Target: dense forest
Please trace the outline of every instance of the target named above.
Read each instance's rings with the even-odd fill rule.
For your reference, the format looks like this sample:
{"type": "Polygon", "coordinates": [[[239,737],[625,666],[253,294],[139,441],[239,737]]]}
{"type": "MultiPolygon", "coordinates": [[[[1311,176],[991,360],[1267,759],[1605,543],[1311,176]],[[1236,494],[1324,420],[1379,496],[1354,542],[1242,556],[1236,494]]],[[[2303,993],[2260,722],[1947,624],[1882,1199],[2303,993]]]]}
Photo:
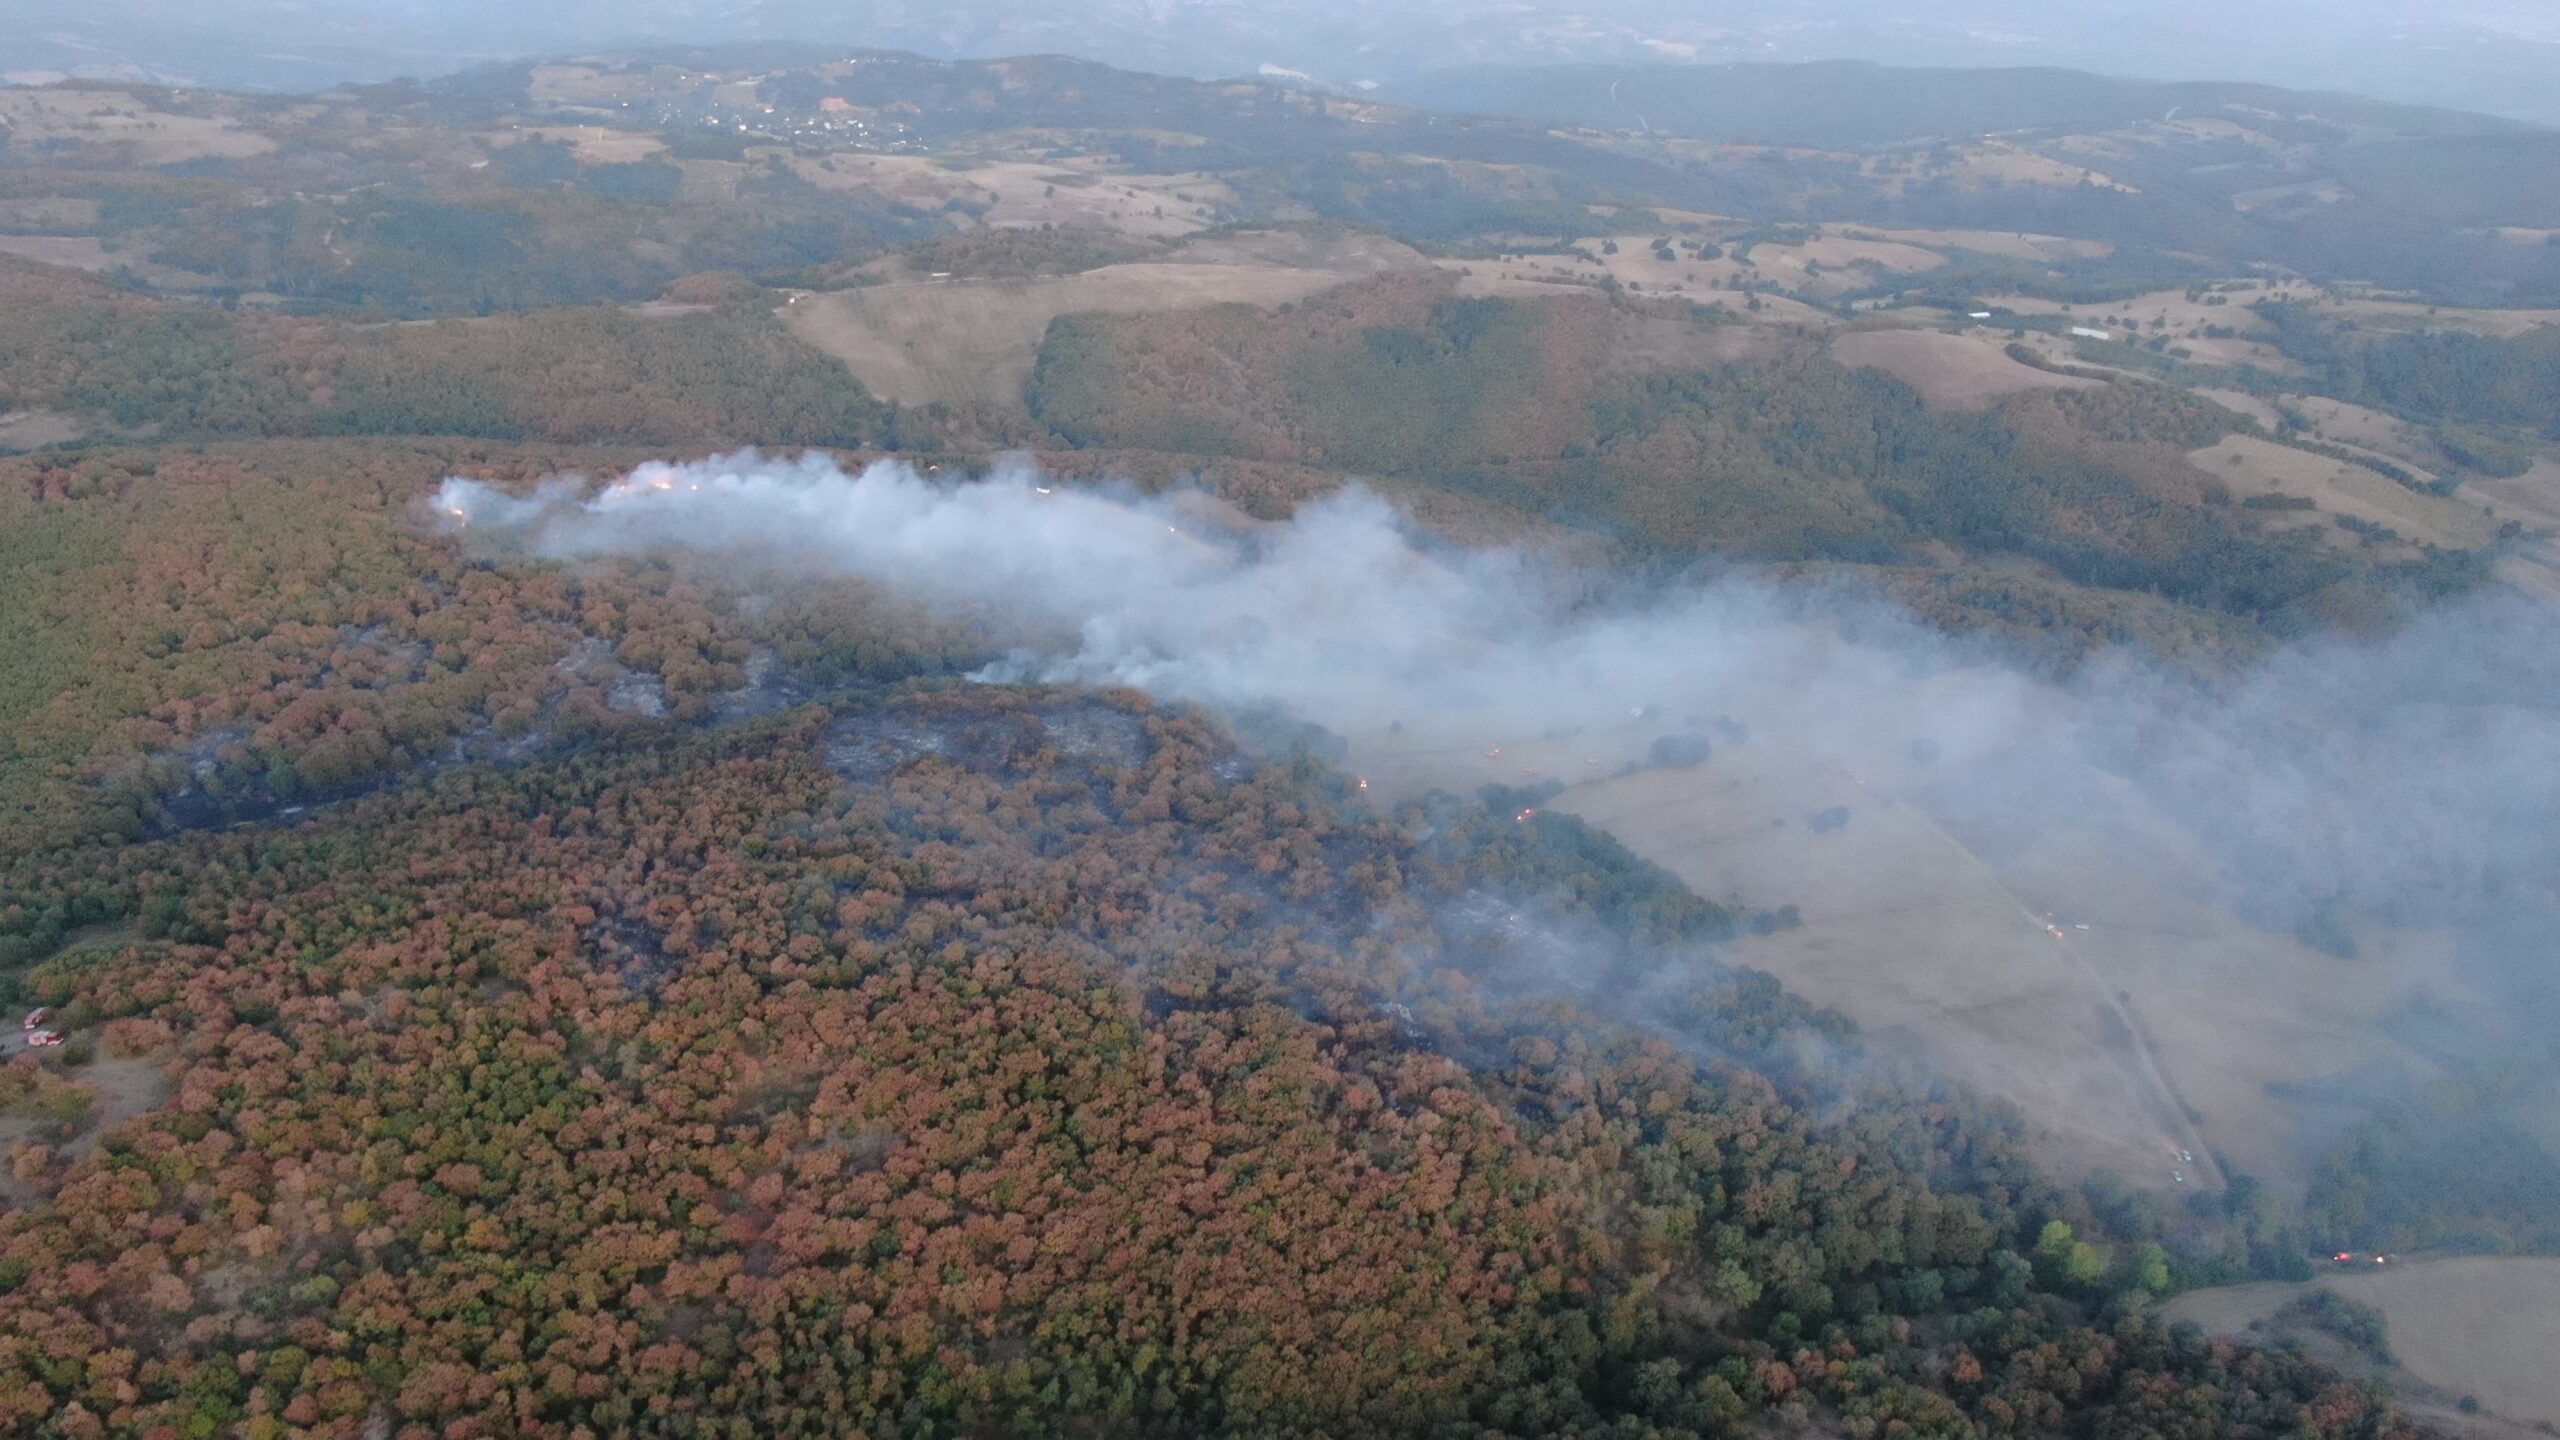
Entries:
{"type": "Polygon", "coordinates": [[[2381,1249],[2434,1249],[2480,1253],[2550,1253],[2560,1250],[2560,1159],[2537,1130],[2536,1115],[2552,1101],[2551,1057],[2545,1043],[2503,1060],[2498,1068],[2441,1081],[2412,1097],[2384,1105],[2352,1129],[2317,1177],[2309,1205],[2308,1221],[2336,1243],[2381,1249]]]}
{"type": "MultiPolygon", "coordinates": [[[[1530,788],[1386,795],[1339,767],[1347,743],[1278,714],[1212,715],[1127,692],[985,682],[1042,623],[956,601],[928,606],[762,555],[597,554],[569,562],[428,499],[452,476],[511,491],[759,444],[961,477],[1022,444],[1055,484],[1185,494],[1247,553],[1303,504],[1366,483],[1436,546],[1536,548],[1593,605],[1734,572],[1973,636],[1962,652],[2049,676],[2128,660],[2215,678],[2297,636],[2384,630],[2419,605],[2486,586],[2523,527],[2463,551],[2198,466],[2224,440],[2273,441],[2421,488],[2396,462],[2305,437],[2284,396],[2324,393],[2409,420],[2468,476],[2519,476],[2560,436],[2560,334],[2359,329],[2308,305],[2259,306],[2288,375],[2118,344],[2072,368],[2001,318],[1968,359],[2069,370],[1960,404],[1835,357],[1833,339],[1874,323],[1948,330],[1986,294],[2079,303],[2208,284],[2263,263],[2512,300],[2560,285],[2560,254],[2485,234],[2477,156],[2540,143],[2385,108],[2257,118],[2287,156],[2217,133],[2099,135],[2125,187],[2000,142],[2038,180],[1981,184],[1971,143],[1864,138],[1827,152],[1418,112],[1278,85],[1204,84],[1049,58],[987,64],[760,52],[755,74],[684,55],[511,67],[287,100],[131,86],[0,88],[0,436],[0,761],[0,1007],[34,1010],[0,1071],[0,1431],[78,1437],[766,1436],[2130,1437],[2413,1437],[2382,1388],[2158,1320],[2154,1301],[2185,1287],[2306,1274],[2315,1247],[2560,1247],[2544,1072],[2443,1057],[2444,1085],[2364,1105],[2303,1205],[2244,1174],[2210,1193],[2034,1170],[2023,1122],[1734,958],[1803,924],[1799,895],[1700,895],[1530,788]],[[935,404],[829,323],[933,371],[935,335],[878,319],[949,284],[953,352],[1030,366],[1020,394],[935,404]],[[1554,265],[1647,232],[1657,261],[1735,265],[1721,293],[1554,265]],[[1138,266],[1186,303],[1321,269],[1290,303],[1109,310],[1138,266]],[[1796,221],[1991,227],[1918,248],[1796,221]],[[1002,310],[1119,265],[1098,309],[1002,310]],[[2357,168],[2359,199],[2236,200],[2357,168]]],[[[2298,1318],[2385,1352],[2378,1320],[2333,1307],[2298,1318]]],[[[1642,765],[1699,765],[1722,740],[1666,734],[1642,765]]],[[[1803,823],[1862,837],[1843,805],[1803,823]]]]}
{"type": "Polygon", "coordinates": [[[1826,1414],[1853,1434],[2403,1434],[2375,1395],[2294,1358],[2173,1334],[2115,1302],[2171,1283],[2159,1251],[2026,1175],[2006,1127],[1952,1099],[1868,1087],[1818,1121],[1780,1056],[1832,1026],[1697,948],[1734,921],[1581,837],[1449,799],[1426,846],[1405,818],[1346,809],[1349,781],[1314,760],[1254,762],[1199,719],[1126,697],[964,687],[806,710],[715,735],[449,776],[285,828],[209,833],[19,864],[7,927],[72,922],[81,938],[17,983],[105,1044],[93,1060],[168,1102],[96,1139],[32,1058],[5,1071],[40,1120],[11,1154],[21,1206],[0,1225],[0,1413],[67,1433],[735,1434],[902,1433],[1705,1435],[1826,1414]],[[1474,980],[1541,934],[1572,934],[1597,965],[1675,963],[1685,1005],[1645,1036],[1474,980]]]}
{"type": "Polygon", "coordinates": [[[345,1433],[428,1424],[479,1434],[884,1432],[1701,1434],[1823,1415],[1857,1433],[2037,1434],[2064,1422],[2263,1435],[2396,1433],[2379,1398],[2306,1363],[2164,1331],[2136,1302],[2173,1285],[2255,1272],[2298,1250],[2279,1217],[2242,1206],[2215,1237],[2133,1195],[2039,1182],[2011,1120],[1859,1056],[1855,1032],[1718,957],[1726,940],[1770,919],[1710,905],[1567,816],[1523,818],[1512,792],[1371,812],[1344,775],[1288,744],[1243,752],[1209,719],[1114,696],[937,682],[996,643],[978,621],[910,612],[856,586],[794,586],[640,560],[559,568],[436,533],[413,504],[445,472],[512,481],[617,464],[614,453],[450,441],[339,440],[53,452],[4,462],[21,646],[8,670],[10,860],[0,918],[0,999],[48,1006],[74,1043],[0,1067],[11,1206],[0,1240],[0,1408],[69,1433],[345,1433]],[[1565,958],[1592,982],[1578,1001],[1533,981],[1565,958]]]}
{"type": "Polygon", "coordinates": [[[430,532],[422,501],[444,475],[460,472],[525,482],[556,472],[636,462],[639,454],[429,442],[316,442],[48,454],[0,462],[0,513],[13,539],[0,572],[0,614],[19,636],[0,683],[0,853],[22,853],[87,835],[137,835],[184,819],[254,814],[454,759],[573,743],[662,717],[679,724],[776,703],[797,687],[938,672],[992,644],[966,617],[931,617],[856,587],[760,586],[752,574],[709,578],[642,561],[566,570],[477,556],[430,532]]]}
{"type": "Polygon", "coordinates": [[[861,446],[892,440],[895,418],[837,363],[790,338],[754,286],[706,274],[676,287],[659,314],[606,306],[541,310],[468,321],[379,326],[236,312],[143,299],[21,267],[0,270],[0,295],[9,296],[9,323],[0,329],[0,409],[44,408],[100,417],[118,427],[177,438],[424,434],[569,443],[699,443],[861,446]]]}

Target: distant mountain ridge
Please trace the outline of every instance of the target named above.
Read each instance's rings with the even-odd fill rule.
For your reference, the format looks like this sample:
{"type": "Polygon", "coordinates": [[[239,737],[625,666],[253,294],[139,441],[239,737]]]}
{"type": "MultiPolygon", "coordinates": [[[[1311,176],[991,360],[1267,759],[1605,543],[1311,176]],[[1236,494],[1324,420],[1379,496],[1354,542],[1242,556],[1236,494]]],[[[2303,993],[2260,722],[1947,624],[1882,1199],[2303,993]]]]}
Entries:
{"type": "Polygon", "coordinates": [[[2244,82],[2139,80],[2050,67],[1960,69],[1887,66],[1853,59],[1789,64],[1583,64],[1531,67],[1478,67],[1437,72],[1382,92],[1386,98],[1421,108],[1500,115],[1601,129],[1649,131],[1712,140],[1865,149],[2023,131],[2089,131],[2237,107],[2275,119],[2316,115],[2336,138],[2359,131],[2405,137],[2548,133],[2528,123],[2484,115],[2244,82]]]}
{"type": "Polygon", "coordinates": [[[830,46],[895,47],[951,59],[1054,51],[1191,77],[1253,73],[1270,64],[1351,88],[1417,82],[1446,67],[1621,64],[1674,57],[1705,64],[1846,59],[1943,66],[1999,62],[2190,79],[2235,76],[2560,122],[2548,75],[2560,72],[2560,24],[2507,0],[2339,0],[2298,24],[2279,7],[2170,0],[2139,6],[2056,5],[2036,0],[1960,0],[1920,8],[1878,0],[1764,0],[1750,7],[1702,7],[1679,0],[1520,0],[1497,8],[1472,0],[1410,0],[1390,7],[1335,0],[1080,0],[1064,6],[1013,0],[875,0],[857,7],[812,0],[462,0],[393,5],[374,0],[262,0],[254,6],[191,8],[166,0],[0,0],[0,73],[48,73],[266,91],[302,91],[403,76],[426,78],[487,62],[616,45],[794,40],[830,46]]]}

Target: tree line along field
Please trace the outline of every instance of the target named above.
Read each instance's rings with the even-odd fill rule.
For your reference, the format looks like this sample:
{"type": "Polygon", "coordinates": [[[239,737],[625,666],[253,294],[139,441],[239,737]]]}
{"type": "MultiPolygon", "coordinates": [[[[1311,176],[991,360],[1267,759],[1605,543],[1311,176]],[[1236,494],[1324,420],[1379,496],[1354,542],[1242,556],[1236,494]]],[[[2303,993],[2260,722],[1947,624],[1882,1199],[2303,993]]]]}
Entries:
{"type": "Polygon", "coordinates": [[[2344,1306],[2319,1306],[2312,1314],[2345,1310],[2349,1320],[2370,1316],[2369,1326],[2353,1329],[2400,1389],[2418,1388],[2435,1408],[2454,1411],[2437,1423],[2457,1432],[2481,1409],[2546,1427],[2560,1423],[2560,1392],[2554,1389],[2547,1361],[2560,1326],[2560,1261],[2509,1257],[2456,1257],[2360,1268],[2311,1281],[2243,1286],[2179,1297],[2165,1313],[2223,1335],[2253,1338],[2299,1314],[2304,1297],[2335,1296],[2344,1306]]]}

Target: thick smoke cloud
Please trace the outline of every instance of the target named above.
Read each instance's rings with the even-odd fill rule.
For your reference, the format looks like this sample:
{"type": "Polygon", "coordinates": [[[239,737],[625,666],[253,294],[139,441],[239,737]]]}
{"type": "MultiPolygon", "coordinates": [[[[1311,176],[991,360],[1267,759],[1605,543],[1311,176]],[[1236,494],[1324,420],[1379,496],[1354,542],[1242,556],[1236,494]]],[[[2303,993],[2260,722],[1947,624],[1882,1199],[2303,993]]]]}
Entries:
{"type": "Polygon", "coordinates": [[[1597,600],[1527,556],[1453,552],[1426,542],[1380,499],[1353,488],[1274,527],[1216,520],[1206,507],[1056,484],[1021,465],[950,485],[887,462],[850,475],[822,456],[784,461],[748,453],[694,464],[650,464],[606,487],[555,481],[526,499],[456,478],[438,499],[449,521],[561,558],[659,549],[754,557],[870,581],[911,599],[1009,618],[1024,640],[981,678],[1122,684],[1231,711],[1275,706],[1346,735],[1437,735],[1452,747],[1567,735],[1643,713],[1734,720],[1845,773],[1884,776],[1981,834],[2059,814],[2131,837],[2165,820],[2204,845],[2234,908],[2280,930],[2356,913],[2409,924],[2475,926],[2499,917],[2549,916],[2560,863],[2560,650],[2548,612],[2520,601],[2479,601],[2418,618],[2387,641],[2306,643],[2212,687],[2128,661],[2054,684],[1994,665],[1877,606],[1735,582],[1597,600]]]}

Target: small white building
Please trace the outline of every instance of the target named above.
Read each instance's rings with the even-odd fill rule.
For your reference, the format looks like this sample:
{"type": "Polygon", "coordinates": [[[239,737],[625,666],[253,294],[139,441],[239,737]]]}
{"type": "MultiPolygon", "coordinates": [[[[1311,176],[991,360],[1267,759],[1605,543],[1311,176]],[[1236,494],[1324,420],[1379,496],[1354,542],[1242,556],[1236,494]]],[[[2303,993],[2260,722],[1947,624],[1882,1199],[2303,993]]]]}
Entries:
{"type": "Polygon", "coordinates": [[[2114,339],[2109,331],[2095,328],[2075,326],[2069,332],[2071,336],[2105,341],[2114,339]]]}

